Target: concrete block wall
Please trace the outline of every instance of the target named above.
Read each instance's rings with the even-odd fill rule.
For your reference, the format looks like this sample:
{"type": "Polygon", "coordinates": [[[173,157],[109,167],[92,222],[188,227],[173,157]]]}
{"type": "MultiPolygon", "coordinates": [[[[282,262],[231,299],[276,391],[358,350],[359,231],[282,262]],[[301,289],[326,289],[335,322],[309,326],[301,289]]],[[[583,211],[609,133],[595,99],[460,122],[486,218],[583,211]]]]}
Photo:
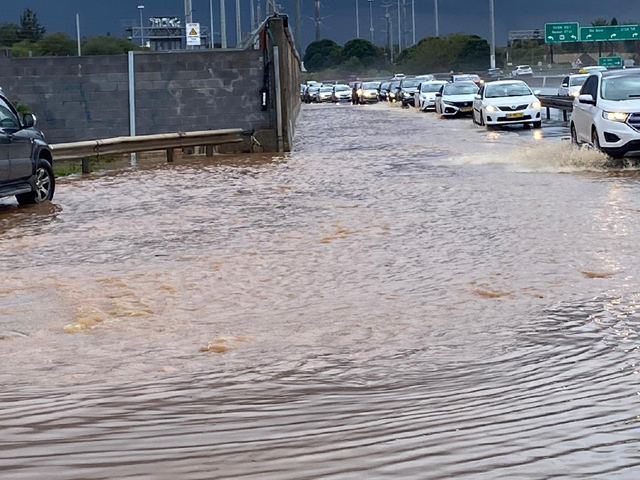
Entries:
{"type": "MultiPolygon", "coordinates": [[[[277,150],[275,116],[275,92],[271,90],[268,110],[262,110],[261,91],[265,77],[264,54],[272,61],[271,45],[267,47],[261,39],[261,49],[164,52],[135,52],[134,57],[136,135],[231,128],[256,131],[255,136],[266,151],[277,150]]],[[[0,50],[0,86],[11,100],[27,105],[38,118],[38,125],[45,133],[50,143],[63,143],[130,135],[129,102],[129,64],[127,55],[104,56],[11,58],[8,52],[0,50]]],[[[283,105],[283,137],[285,150],[289,150],[299,109],[298,80],[300,65],[290,34],[281,17],[273,17],[267,22],[280,51],[281,100],[283,105]]],[[[270,69],[268,86],[273,89],[273,69],[270,69]]]]}
{"type": "Polygon", "coordinates": [[[0,86],[8,97],[29,107],[38,117],[38,125],[45,133],[49,141],[58,143],[117,136],[129,134],[127,56],[121,56],[13,58],[12,58],[0,57],[0,86]]]}
{"type": "MultiPolygon", "coordinates": [[[[271,129],[268,113],[261,110],[260,90],[263,82],[263,67],[262,52],[257,50],[231,51],[221,50],[168,53],[135,53],[135,82],[137,135],[227,128],[260,129],[271,129]]],[[[0,56],[0,86],[11,100],[27,105],[37,115],[39,126],[52,144],[129,135],[128,59],[126,55],[111,56],[11,58],[0,56]]]]}
{"type": "Polygon", "coordinates": [[[260,90],[263,82],[263,52],[256,50],[238,51],[202,51],[171,53],[143,53],[135,55],[136,119],[138,134],[168,133],[172,132],[229,128],[238,128],[258,130],[270,127],[268,115],[261,108],[260,90]]]}

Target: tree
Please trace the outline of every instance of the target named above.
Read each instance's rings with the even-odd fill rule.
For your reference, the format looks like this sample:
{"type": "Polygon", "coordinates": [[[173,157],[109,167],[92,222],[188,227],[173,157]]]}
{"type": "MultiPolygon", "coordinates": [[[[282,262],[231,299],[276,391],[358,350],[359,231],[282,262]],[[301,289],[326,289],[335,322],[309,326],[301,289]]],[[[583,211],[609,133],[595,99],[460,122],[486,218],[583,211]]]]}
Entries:
{"type": "Polygon", "coordinates": [[[453,34],[443,37],[428,37],[423,39],[415,45],[405,50],[399,55],[397,63],[406,73],[423,73],[427,71],[464,71],[483,70],[489,67],[490,49],[488,42],[475,35],[453,34]]]}
{"type": "Polygon", "coordinates": [[[18,57],[39,56],[40,54],[39,43],[33,43],[28,40],[23,40],[14,44],[11,49],[13,57],[18,57]]]}
{"type": "Polygon", "coordinates": [[[608,25],[608,21],[603,17],[596,17],[592,23],[592,26],[606,26],[608,25]]]}
{"type": "Polygon", "coordinates": [[[27,40],[33,42],[40,40],[46,32],[46,29],[40,25],[36,13],[30,9],[26,8],[20,18],[20,27],[19,34],[20,40],[27,40]]]}
{"type": "Polygon", "coordinates": [[[311,42],[307,47],[305,51],[304,59],[305,68],[310,71],[316,71],[321,69],[334,67],[340,64],[342,60],[342,47],[338,46],[335,42],[329,39],[325,39],[317,41],[311,42]]]}
{"type": "Polygon", "coordinates": [[[77,54],[77,46],[76,41],[63,32],[58,32],[46,35],[38,43],[40,55],[47,56],[72,56],[77,54]]]}
{"type": "Polygon", "coordinates": [[[345,61],[350,59],[353,57],[357,58],[365,64],[370,63],[381,55],[382,53],[379,48],[369,41],[357,38],[346,42],[342,50],[342,57],[345,61]]]}
{"type": "Polygon", "coordinates": [[[613,17],[610,23],[611,26],[615,26],[619,24],[619,23],[616,17],[613,17]]]}
{"type": "Polygon", "coordinates": [[[8,47],[12,46],[19,41],[19,32],[20,28],[18,24],[12,23],[5,23],[0,26],[0,46],[8,47]]]}
{"type": "Polygon", "coordinates": [[[85,39],[82,43],[82,51],[83,55],[110,55],[125,54],[130,51],[135,51],[140,49],[140,48],[127,39],[108,36],[98,36],[85,39]]]}

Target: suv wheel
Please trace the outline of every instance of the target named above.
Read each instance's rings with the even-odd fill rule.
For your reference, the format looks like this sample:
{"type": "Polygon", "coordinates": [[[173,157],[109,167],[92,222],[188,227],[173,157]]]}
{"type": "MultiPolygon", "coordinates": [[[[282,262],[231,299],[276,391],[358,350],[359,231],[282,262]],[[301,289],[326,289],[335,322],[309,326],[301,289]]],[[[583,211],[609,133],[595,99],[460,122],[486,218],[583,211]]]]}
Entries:
{"type": "Polygon", "coordinates": [[[597,151],[601,151],[600,143],[599,141],[599,137],[596,129],[594,128],[592,131],[592,145],[593,149],[597,151]]]}
{"type": "Polygon", "coordinates": [[[46,160],[42,158],[38,160],[36,167],[35,182],[35,190],[29,193],[18,195],[16,196],[17,200],[20,205],[36,204],[52,200],[55,190],[55,180],[51,164],[46,160]]]}
{"type": "Polygon", "coordinates": [[[571,130],[571,144],[575,146],[578,146],[579,144],[577,137],[577,133],[575,127],[575,126],[572,122],[570,132],[571,130]]]}

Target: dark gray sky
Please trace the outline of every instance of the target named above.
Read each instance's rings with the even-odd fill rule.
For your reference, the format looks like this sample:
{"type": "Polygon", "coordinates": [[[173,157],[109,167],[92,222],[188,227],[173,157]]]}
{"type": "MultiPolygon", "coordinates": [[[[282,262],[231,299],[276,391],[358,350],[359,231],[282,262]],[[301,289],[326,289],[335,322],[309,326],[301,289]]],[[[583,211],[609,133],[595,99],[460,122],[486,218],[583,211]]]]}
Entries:
{"type": "MultiPolygon", "coordinates": [[[[37,12],[42,23],[49,32],[62,30],[75,35],[75,14],[80,12],[83,35],[96,35],[110,32],[114,35],[122,35],[124,22],[139,22],[137,4],[145,5],[145,16],[183,16],[183,0],[7,0],[2,7],[0,22],[18,21],[20,12],[28,6],[37,12]]],[[[576,21],[586,25],[596,16],[615,17],[621,22],[627,21],[640,22],[640,0],[495,0],[498,45],[505,45],[509,30],[541,28],[545,22],[566,21],[576,21]]],[[[441,33],[464,32],[473,33],[488,39],[489,31],[488,0],[439,0],[441,33]]],[[[331,38],[341,44],[355,36],[355,0],[322,0],[321,14],[324,18],[322,36],[331,38]]],[[[434,34],[433,0],[415,0],[417,39],[434,34]]],[[[312,0],[303,0],[303,40],[305,44],[314,39],[314,4],[312,0]]],[[[374,0],[374,12],[375,43],[383,44],[385,36],[382,4],[391,0],[374,0]]],[[[193,0],[194,20],[209,25],[209,0],[193,0]]],[[[369,8],[366,0],[358,0],[360,11],[360,32],[362,38],[369,38],[369,8]]],[[[235,0],[226,0],[229,42],[235,42],[235,0]]],[[[241,0],[244,30],[249,30],[248,19],[249,0],[241,0]]],[[[215,31],[219,31],[219,0],[214,0],[215,31]]],[[[293,0],[279,0],[287,12],[293,17],[293,0]]],[[[410,16],[410,0],[406,0],[410,16]]]]}

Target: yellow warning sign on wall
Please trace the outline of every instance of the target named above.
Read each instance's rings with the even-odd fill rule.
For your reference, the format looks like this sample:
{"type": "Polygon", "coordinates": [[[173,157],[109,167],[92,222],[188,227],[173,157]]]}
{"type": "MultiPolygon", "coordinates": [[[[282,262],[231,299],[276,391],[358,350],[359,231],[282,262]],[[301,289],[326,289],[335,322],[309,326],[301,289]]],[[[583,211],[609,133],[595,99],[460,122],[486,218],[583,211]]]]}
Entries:
{"type": "Polygon", "coordinates": [[[200,27],[200,23],[187,23],[186,26],[186,33],[187,31],[186,42],[187,46],[201,46],[200,27]]]}

